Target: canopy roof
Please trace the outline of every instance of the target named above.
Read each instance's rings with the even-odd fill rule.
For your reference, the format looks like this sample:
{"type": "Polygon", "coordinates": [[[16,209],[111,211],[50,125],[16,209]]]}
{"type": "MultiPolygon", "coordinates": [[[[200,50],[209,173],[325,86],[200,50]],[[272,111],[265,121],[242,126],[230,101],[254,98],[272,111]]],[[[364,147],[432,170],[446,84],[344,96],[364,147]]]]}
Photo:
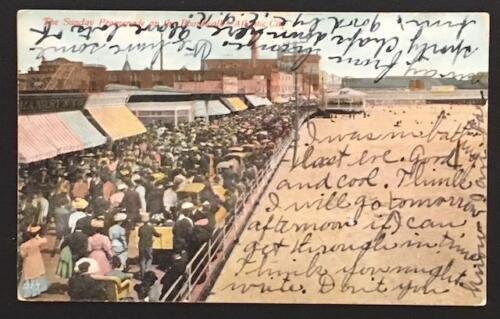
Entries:
{"type": "Polygon", "coordinates": [[[246,110],[249,107],[238,97],[231,97],[227,98],[221,98],[221,99],[233,112],[237,112],[246,110]]]}
{"type": "Polygon", "coordinates": [[[255,107],[261,106],[265,106],[272,105],[271,100],[270,102],[267,98],[263,98],[259,96],[255,95],[245,95],[246,98],[251,105],[255,107]]]}
{"type": "Polygon", "coordinates": [[[285,103],[289,101],[287,100],[281,96],[278,96],[274,98],[273,101],[275,103],[285,103]]]}
{"type": "Polygon", "coordinates": [[[231,113],[230,109],[227,108],[221,101],[217,100],[209,100],[207,105],[205,105],[205,101],[201,100],[196,100],[192,102],[194,109],[195,117],[204,117],[211,116],[226,115],[231,113]]]}
{"type": "Polygon", "coordinates": [[[90,148],[98,146],[106,143],[106,137],[99,132],[89,121],[83,114],[81,111],[70,111],[66,112],[61,112],[56,114],[70,129],[83,143],[85,148],[90,148]]]}
{"type": "MultiPolygon", "coordinates": [[[[22,115],[18,117],[18,159],[20,163],[28,163],[53,157],[58,155],[58,150],[47,135],[43,133],[37,125],[33,124],[30,120],[30,116],[22,115]]],[[[46,130],[46,127],[42,128],[46,130]]]]}
{"type": "Polygon", "coordinates": [[[124,105],[116,105],[114,106],[90,107],[87,110],[102,129],[112,140],[116,140],[140,134],[145,133],[146,129],[139,119],[124,105]]]}
{"type": "Polygon", "coordinates": [[[103,144],[106,141],[79,111],[71,111],[73,112],[53,113],[46,113],[30,115],[22,115],[18,116],[18,158],[20,163],[29,163],[53,157],[61,154],[68,153],[103,144]]]}

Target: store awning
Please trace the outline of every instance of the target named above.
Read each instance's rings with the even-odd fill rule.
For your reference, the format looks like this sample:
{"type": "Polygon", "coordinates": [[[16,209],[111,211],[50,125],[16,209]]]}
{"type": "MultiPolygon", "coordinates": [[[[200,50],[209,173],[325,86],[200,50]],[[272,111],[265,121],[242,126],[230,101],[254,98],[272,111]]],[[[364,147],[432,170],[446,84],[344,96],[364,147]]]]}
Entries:
{"type": "Polygon", "coordinates": [[[19,162],[26,163],[37,161],[53,157],[57,155],[81,150],[85,148],[83,141],[57,116],[57,113],[44,113],[46,114],[22,115],[18,116],[19,138],[18,143],[19,147],[18,154],[19,162]]]}
{"type": "Polygon", "coordinates": [[[280,104],[288,102],[288,100],[280,96],[278,96],[274,98],[273,101],[275,103],[280,103],[280,104]]]}
{"type": "Polygon", "coordinates": [[[195,100],[197,101],[193,101],[194,110],[195,114],[195,117],[202,117],[211,116],[226,115],[231,113],[231,112],[223,103],[218,100],[212,100],[208,101],[208,110],[205,104],[205,101],[201,100],[195,100]]]}
{"type": "Polygon", "coordinates": [[[236,97],[232,97],[228,98],[222,98],[222,99],[231,110],[231,111],[236,112],[243,111],[247,109],[248,108],[247,106],[240,98],[236,97]]]}
{"type": "Polygon", "coordinates": [[[267,98],[262,98],[262,100],[265,106],[270,106],[274,104],[267,98]]]}
{"type": "Polygon", "coordinates": [[[254,95],[245,95],[246,98],[250,104],[254,107],[264,106],[265,104],[265,103],[264,99],[258,96],[254,95]]]}
{"type": "Polygon", "coordinates": [[[144,133],[146,129],[139,119],[125,106],[118,105],[120,106],[95,106],[86,108],[93,118],[103,130],[113,141],[116,140],[144,133]]]}
{"type": "Polygon", "coordinates": [[[61,112],[56,114],[66,125],[83,143],[85,148],[90,148],[98,146],[106,143],[106,137],[101,134],[88,120],[81,111],[70,111],[66,112],[61,112]]]}
{"type": "Polygon", "coordinates": [[[18,116],[18,161],[21,163],[29,163],[53,157],[59,154],[56,148],[51,141],[45,134],[41,134],[35,126],[29,121],[28,116],[22,116],[18,116]]]}

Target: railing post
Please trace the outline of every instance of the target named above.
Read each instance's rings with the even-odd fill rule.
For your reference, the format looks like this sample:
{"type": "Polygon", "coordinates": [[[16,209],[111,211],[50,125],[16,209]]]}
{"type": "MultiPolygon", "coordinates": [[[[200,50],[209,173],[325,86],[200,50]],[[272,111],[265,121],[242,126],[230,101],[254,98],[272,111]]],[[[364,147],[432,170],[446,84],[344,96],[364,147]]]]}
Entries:
{"type": "Polygon", "coordinates": [[[187,300],[188,302],[191,298],[192,289],[191,285],[192,275],[192,265],[193,264],[189,263],[187,268],[188,280],[187,285],[188,283],[188,289],[187,300]]]}
{"type": "MultiPolygon", "coordinates": [[[[222,241],[222,245],[221,243],[223,255],[224,257],[225,255],[224,249],[226,236],[227,235],[226,232],[226,226],[225,224],[222,230],[223,232],[222,241]]],[[[235,217],[232,223],[235,223],[236,221],[235,217]]]]}
{"type": "Polygon", "coordinates": [[[210,264],[212,260],[212,239],[213,238],[209,239],[208,244],[208,260],[207,273],[210,267],[210,264]]]}

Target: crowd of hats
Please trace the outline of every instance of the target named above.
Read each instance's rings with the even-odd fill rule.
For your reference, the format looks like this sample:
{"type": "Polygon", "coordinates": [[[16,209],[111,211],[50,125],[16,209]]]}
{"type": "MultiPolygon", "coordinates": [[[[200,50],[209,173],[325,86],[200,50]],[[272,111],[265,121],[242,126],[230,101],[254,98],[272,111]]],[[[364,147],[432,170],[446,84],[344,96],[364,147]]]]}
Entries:
{"type": "MultiPolygon", "coordinates": [[[[18,186],[18,244],[39,234],[46,235],[54,220],[56,238],[64,238],[68,233],[107,236],[109,227],[118,222],[130,232],[143,222],[173,227],[173,261],[165,263],[180,273],[190,259],[194,257],[199,248],[216,233],[215,211],[233,212],[239,196],[248,192],[260,170],[265,169],[267,162],[276,151],[280,142],[291,134],[295,113],[293,109],[282,105],[249,109],[244,112],[214,119],[209,122],[198,120],[188,123],[179,123],[175,128],[172,124],[158,123],[149,126],[146,133],[92,149],[70,154],[64,154],[48,160],[19,167],[18,186]],[[141,210],[132,209],[126,203],[126,196],[138,191],[141,186],[141,210]],[[223,165],[231,162],[228,158],[239,152],[245,156],[239,157],[239,169],[223,165]],[[196,197],[181,198],[180,193],[190,186],[200,194],[196,197]],[[183,235],[182,228],[187,222],[194,230],[183,235]],[[173,194],[174,199],[168,209],[164,199],[173,194]],[[61,222],[61,209],[69,220],[61,222]],[[245,149],[240,152],[234,149],[245,149]]],[[[74,263],[74,272],[96,273],[99,267],[93,258],[83,257],[74,263]]],[[[172,283],[161,282],[167,287],[172,283]]],[[[53,256],[58,252],[54,247],[53,256]]],[[[174,271],[171,276],[176,278],[174,271]]]]}
{"type": "MultiPolygon", "coordinates": [[[[215,167],[229,151],[231,147],[242,145],[254,145],[253,151],[244,160],[248,167],[253,167],[257,170],[264,167],[268,158],[275,152],[276,143],[279,139],[289,134],[292,128],[294,109],[284,106],[276,105],[252,109],[233,115],[212,120],[208,123],[202,120],[198,120],[188,123],[179,123],[176,128],[172,124],[156,123],[149,126],[147,132],[141,135],[118,141],[106,146],[69,154],[61,155],[45,161],[19,167],[19,185],[18,190],[21,197],[30,198],[32,194],[41,193],[45,198],[49,198],[65,183],[73,184],[80,178],[88,180],[98,175],[103,181],[112,181],[120,191],[143,181],[145,186],[158,185],[167,188],[186,180],[206,183],[209,179],[213,179],[215,167]]],[[[73,207],[78,210],[96,207],[95,198],[91,195],[86,198],[73,198],[73,207]]],[[[225,185],[228,196],[236,192],[245,192],[244,186],[250,183],[249,177],[244,177],[236,184],[225,185]]],[[[117,210],[114,214],[122,212],[117,210]]]]}

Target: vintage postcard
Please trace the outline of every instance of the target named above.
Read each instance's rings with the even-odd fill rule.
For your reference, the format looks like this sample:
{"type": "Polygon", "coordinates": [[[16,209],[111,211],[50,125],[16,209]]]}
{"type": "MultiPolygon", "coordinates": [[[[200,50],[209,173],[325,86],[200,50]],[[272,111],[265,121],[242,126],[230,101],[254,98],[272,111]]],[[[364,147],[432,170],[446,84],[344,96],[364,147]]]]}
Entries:
{"type": "Polygon", "coordinates": [[[273,303],[443,305],[485,306],[486,302],[487,161],[489,14],[478,12],[428,13],[370,12],[265,12],[19,10],[17,34],[18,46],[18,299],[24,301],[50,301],[273,303]]]}

